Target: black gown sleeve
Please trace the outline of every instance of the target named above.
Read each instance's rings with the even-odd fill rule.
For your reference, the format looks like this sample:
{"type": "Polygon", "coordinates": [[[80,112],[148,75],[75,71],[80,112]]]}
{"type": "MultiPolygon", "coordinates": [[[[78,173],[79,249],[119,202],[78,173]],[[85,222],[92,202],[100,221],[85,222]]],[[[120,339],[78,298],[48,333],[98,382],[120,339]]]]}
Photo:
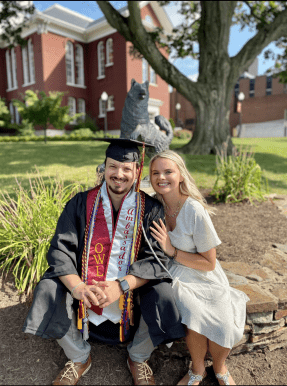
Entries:
{"type": "MultiPolygon", "coordinates": [[[[130,267],[129,274],[145,279],[154,280],[163,280],[171,283],[172,280],[168,273],[164,270],[155,258],[146,241],[143,234],[142,236],[141,244],[137,260],[130,267]]],[[[160,217],[165,223],[164,216],[164,210],[162,204],[154,198],[146,195],[145,212],[143,224],[147,237],[155,253],[167,270],[170,261],[169,257],[163,252],[158,243],[153,237],[150,232],[150,226],[152,226],[152,221],[159,221],[160,217]]]]}
{"type": "Polygon", "coordinates": [[[73,274],[80,275],[81,269],[81,258],[83,247],[84,236],[86,221],[86,204],[87,192],[76,194],[69,202],[68,202],[59,218],[54,236],[53,236],[49,250],[47,255],[47,259],[49,267],[45,273],[43,279],[54,278],[59,276],[73,274]]]}

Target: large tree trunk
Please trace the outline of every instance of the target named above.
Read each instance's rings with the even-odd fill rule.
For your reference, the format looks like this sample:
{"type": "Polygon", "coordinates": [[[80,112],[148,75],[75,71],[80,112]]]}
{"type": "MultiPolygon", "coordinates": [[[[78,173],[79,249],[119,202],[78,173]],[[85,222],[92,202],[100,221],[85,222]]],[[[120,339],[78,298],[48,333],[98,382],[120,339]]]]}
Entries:
{"type": "MultiPolygon", "coordinates": [[[[220,90],[204,90],[199,98],[198,103],[194,106],[196,113],[196,127],[191,140],[187,145],[180,149],[180,152],[188,154],[215,154],[223,148],[227,148],[228,154],[232,154],[233,146],[230,135],[229,115],[230,113],[230,99],[226,94],[226,87],[221,87],[220,90]]],[[[228,94],[232,93],[232,88],[228,93],[228,94]]]]}

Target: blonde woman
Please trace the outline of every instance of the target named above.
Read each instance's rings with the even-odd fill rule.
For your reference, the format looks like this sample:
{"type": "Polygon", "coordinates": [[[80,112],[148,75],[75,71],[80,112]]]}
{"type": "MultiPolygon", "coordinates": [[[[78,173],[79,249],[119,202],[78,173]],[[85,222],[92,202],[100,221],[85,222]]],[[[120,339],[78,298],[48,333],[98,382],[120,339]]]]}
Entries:
{"type": "Polygon", "coordinates": [[[216,257],[216,247],[221,243],[214,228],[209,215],[212,211],[197,188],[193,179],[188,171],[182,158],[175,152],[168,150],[154,156],[150,163],[150,181],[158,199],[164,204],[165,212],[166,226],[161,220],[159,224],[153,222],[152,233],[164,251],[171,259],[170,272],[172,276],[177,305],[182,317],[182,322],[186,327],[186,341],[192,360],[192,366],[187,374],[181,380],[179,384],[198,385],[206,375],[204,361],[207,350],[211,353],[213,360],[213,368],[219,383],[224,385],[235,384],[225,365],[225,361],[231,349],[243,336],[246,314],[246,303],[249,299],[244,293],[230,287],[226,276],[216,257]]]}

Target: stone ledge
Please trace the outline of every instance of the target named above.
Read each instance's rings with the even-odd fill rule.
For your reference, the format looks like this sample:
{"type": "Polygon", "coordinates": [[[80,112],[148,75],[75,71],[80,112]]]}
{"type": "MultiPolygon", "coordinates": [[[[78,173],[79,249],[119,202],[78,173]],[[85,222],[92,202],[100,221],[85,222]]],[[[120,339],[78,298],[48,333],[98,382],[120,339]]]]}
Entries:
{"type": "Polygon", "coordinates": [[[254,284],[248,284],[244,285],[234,286],[232,287],[244,292],[250,299],[247,303],[247,314],[256,313],[263,313],[271,311],[276,311],[278,308],[278,303],[277,299],[268,292],[263,290],[258,285],[254,284]]]}

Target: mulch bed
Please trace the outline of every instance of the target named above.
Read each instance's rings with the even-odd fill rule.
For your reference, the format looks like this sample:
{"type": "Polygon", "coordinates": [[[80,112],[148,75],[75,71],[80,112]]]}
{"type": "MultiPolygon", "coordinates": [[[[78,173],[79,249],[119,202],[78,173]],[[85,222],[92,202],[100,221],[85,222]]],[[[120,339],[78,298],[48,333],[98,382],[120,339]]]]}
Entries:
{"type": "MultiPolygon", "coordinates": [[[[20,302],[11,278],[4,284],[0,279],[0,385],[43,384],[50,384],[64,365],[66,361],[66,357],[55,341],[47,340],[21,333],[21,329],[28,311],[27,303],[20,302]]],[[[247,203],[239,204],[215,204],[207,192],[203,192],[209,203],[217,208],[217,214],[211,217],[222,243],[217,250],[217,256],[220,260],[231,261],[240,261],[250,263],[259,262],[267,249],[274,243],[279,243],[283,244],[287,242],[287,220],[270,200],[253,206],[247,203]]],[[[241,354],[228,358],[227,365],[237,384],[286,384],[287,374],[287,347],[273,351],[261,350],[250,353],[241,354]]],[[[124,347],[114,347],[98,343],[92,345],[93,366],[87,375],[80,380],[79,385],[90,384],[132,384],[131,376],[126,366],[127,352],[124,347]]],[[[151,360],[151,365],[154,371],[157,384],[176,384],[187,371],[189,358],[176,351],[174,346],[169,350],[164,346],[154,351],[151,360]]],[[[207,363],[207,369],[208,375],[202,384],[218,385],[212,370],[211,363],[207,363]]]]}
{"type": "Polygon", "coordinates": [[[210,205],[216,209],[216,214],[211,217],[213,224],[222,243],[217,249],[217,258],[222,261],[234,262],[238,261],[251,264],[254,263],[260,263],[263,256],[267,249],[275,243],[283,244],[287,243],[287,217],[283,216],[277,207],[271,199],[260,203],[256,202],[252,205],[248,202],[227,204],[222,203],[216,204],[214,198],[208,195],[209,191],[201,191],[210,205]]]}

